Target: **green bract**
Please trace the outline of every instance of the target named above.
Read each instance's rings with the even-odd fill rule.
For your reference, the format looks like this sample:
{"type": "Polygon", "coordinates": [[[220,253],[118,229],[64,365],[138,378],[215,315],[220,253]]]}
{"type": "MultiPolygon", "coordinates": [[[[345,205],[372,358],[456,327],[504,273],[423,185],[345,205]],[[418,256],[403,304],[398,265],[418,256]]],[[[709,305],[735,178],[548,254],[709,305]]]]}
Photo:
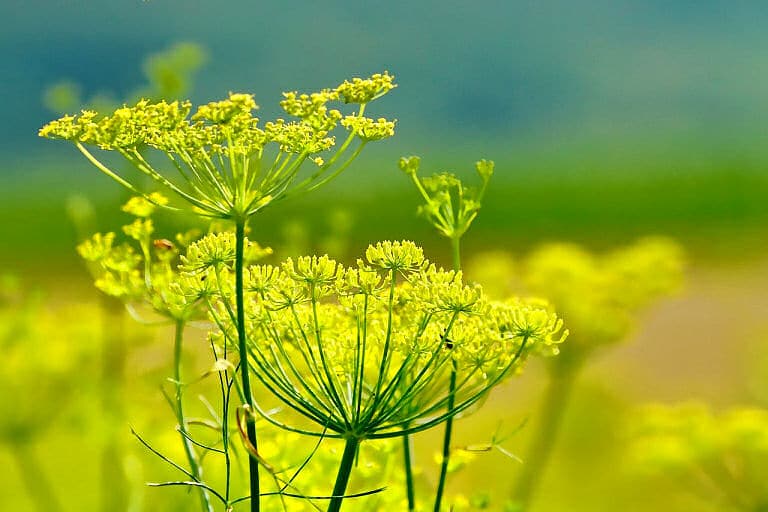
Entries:
{"type": "Polygon", "coordinates": [[[137,169],[168,191],[176,194],[202,215],[220,218],[246,218],[287,193],[311,190],[325,183],[343,171],[357,156],[368,142],[388,138],[394,134],[394,120],[364,118],[365,105],[394,88],[393,77],[386,73],[345,82],[337,87],[310,94],[285,93],[281,106],[294,120],[277,119],[263,124],[253,114],[257,106],[251,94],[231,93],[227,99],[200,106],[194,112],[189,101],[157,102],[142,100],[133,106],[124,106],[107,115],[87,110],[75,116],[68,115],[47,124],[39,131],[42,137],[70,140],[100,170],[156,206],[171,208],[138,188],[135,182],[114,171],[97,157],[87,146],[118,153],[137,169]],[[346,116],[328,104],[340,101],[360,104],[357,112],[346,116]],[[330,152],[336,142],[334,132],[340,123],[350,133],[335,152],[330,152]],[[294,183],[303,164],[312,161],[318,168],[298,183],[294,183]],[[161,169],[150,155],[151,151],[165,156],[166,169],[161,169]],[[359,143],[352,151],[355,139],[359,143]]]}
{"type": "MultiPolygon", "coordinates": [[[[365,261],[359,261],[356,267],[346,268],[325,256],[288,259],[281,267],[255,266],[249,268],[245,282],[249,362],[259,380],[289,407],[315,423],[315,429],[280,421],[261,411],[269,421],[298,432],[321,436],[325,430],[341,437],[361,439],[394,437],[430,428],[470,407],[513,370],[518,368],[531,352],[556,353],[558,344],[566,337],[560,320],[541,303],[516,300],[503,303],[486,301],[480,289],[462,284],[462,274],[439,269],[425,261],[421,249],[410,242],[383,242],[368,248],[365,261]],[[448,380],[453,367],[458,374],[454,394],[455,406],[447,410],[449,394],[448,380]]],[[[223,307],[214,317],[226,339],[232,343],[236,338],[234,323],[223,307]]]]}

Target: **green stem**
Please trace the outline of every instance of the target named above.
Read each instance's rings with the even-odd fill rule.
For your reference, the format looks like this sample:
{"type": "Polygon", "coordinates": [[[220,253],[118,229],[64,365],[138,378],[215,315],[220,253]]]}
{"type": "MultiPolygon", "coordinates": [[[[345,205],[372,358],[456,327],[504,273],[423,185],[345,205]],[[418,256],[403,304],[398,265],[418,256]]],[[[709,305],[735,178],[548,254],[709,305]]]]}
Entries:
{"type": "Polygon", "coordinates": [[[543,401],[539,425],[535,432],[535,436],[529,446],[522,471],[518,478],[514,488],[512,498],[521,511],[527,511],[545,470],[561,424],[564,412],[570,399],[570,393],[578,373],[578,365],[558,365],[551,370],[548,387],[543,401]]]}
{"type": "MultiPolygon", "coordinates": [[[[193,445],[188,437],[187,426],[183,406],[183,398],[184,386],[182,382],[182,354],[183,336],[185,325],[184,320],[177,320],[175,325],[174,348],[174,368],[175,398],[176,414],[182,441],[190,469],[190,471],[196,481],[202,482],[202,471],[193,445]]],[[[200,496],[202,509],[207,512],[213,512],[213,507],[208,493],[204,488],[200,488],[200,496]]]]}
{"type": "Polygon", "coordinates": [[[347,486],[351,473],[360,439],[353,437],[347,439],[339,468],[330,503],[327,512],[339,512],[343,501],[347,486]]]}
{"type": "Polygon", "coordinates": [[[456,273],[461,269],[461,264],[460,237],[452,237],[451,240],[452,257],[453,269],[456,273]]]}
{"type": "MultiPolygon", "coordinates": [[[[453,426],[453,414],[446,419],[446,425],[444,435],[441,468],[434,506],[434,512],[439,512],[441,507],[441,502],[445,487],[450,457],[450,450],[453,426]]],[[[452,366],[449,383],[449,393],[447,407],[448,412],[451,413],[455,405],[455,396],[457,376],[457,371],[455,361],[452,366]]],[[[451,243],[453,266],[453,270],[457,272],[461,269],[460,246],[460,237],[456,236],[451,237],[451,243]]]]}
{"type": "MultiPolygon", "coordinates": [[[[244,287],[243,283],[244,261],[245,218],[236,218],[235,286],[238,341],[238,347],[240,362],[243,398],[246,405],[250,408],[250,413],[255,411],[254,402],[250,383],[248,357],[246,342],[244,302],[244,287]]],[[[249,463],[251,506],[251,512],[259,512],[260,506],[259,463],[254,457],[249,457],[249,463]]],[[[253,414],[246,414],[246,431],[248,439],[254,448],[257,449],[257,444],[255,418],[253,414]]]]}
{"type": "Polygon", "coordinates": [[[415,493],[412,463],[412,440],[410,435],[404,435],[403,438],[404,462],[406,486],[408,505],[409,512],[415,511],[415,493]]]}
{"type": "MultiPolygon", "coordinates": [[[[449,416],[446,420],[446,424],[443,442],[443,447],[441,468],[439,481],[435,499],[434,512],[439,512],[441,507],[441,503],[445,487],[450,456],[450,450],[453,425],[453,416],[449,416]]],[[[455,361],[450,375],[449,388],[449,394],[447,408],[449,412],[453,410],[455,405],[455,394],[457,375],[455,361]]]]}
{"type": "Polygon", "coordinates": [[[44,472],[36,456],[31,448],[25,444],[18,444],[12,452],[17,463],[24,484],[27,488],[30,497],[34,502],[37,509],[41,512],[58,512],[63,510],[50,482],[44,472]]]}

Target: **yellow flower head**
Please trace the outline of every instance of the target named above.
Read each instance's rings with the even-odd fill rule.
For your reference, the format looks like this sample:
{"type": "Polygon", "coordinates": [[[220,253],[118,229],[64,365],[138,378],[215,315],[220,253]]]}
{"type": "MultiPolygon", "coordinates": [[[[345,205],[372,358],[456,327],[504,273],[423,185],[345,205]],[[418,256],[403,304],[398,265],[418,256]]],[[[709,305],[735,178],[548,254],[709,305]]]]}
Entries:
{"type": "MultiPolygon", "coordinates": [[[[289,259],[280,266],[250,266],[245,279],[247,331],[254,373],[285,403],[315,425],[315,429],[292,423],[288,425],[268,415],[267,419],[294,430],[317,435],[325,428],[339,436],[355,435],[361,438],[386,438],[426,429],[469,408],[505,377],[515,373],[530,353],[551,353],[564,336],[561,321],[542,303],[518,300],[505,303],[488,303],[479,287],[463,284],[461,273],[443,271],[425,261],[422,249],[411,243],[385,241],[367,247],[365,263],[359,260],[356,267],[346,268],[325,256],[289,259]],[[459,384],[455,393],[455,407],[447,414],[448,382],[453,367],[457,370],[459,384]]],[[[224,307],[213,312],[226,342],[234,343],[236,329],[224,307]]],[[[209,243],[224,243],[219,239],[211,239],[209,243]]]]}
{"type": "Polygon", "coordinates": [[[396,87],[394,83],[394,77],[386,72],[379,74],[375,74],[366,79],[354,78],[350,81],[348,80],[339,85],[336,90],[345,103],[351,103],[366,104],[380,97],[396,87]]]}
{"type": "MultiPolygon", "coordinates": [[[[367,143],[393,136],[394,122],[383,119],[373,120],[363,116],[365,105],[394,88],[392,76],[385,73],[345,82],[336,89],[326,89],[313,93],[286,92],[280,105],[293,120],[277,119],[263,123],[253,114],[257,107],[253,95],[244,93],[230,93],[227,98],[200,106],[193,112],[189,101],[155,102],[143,99],[132,105],[125,105],[105,115],[92,111],[64,116],[45,125],[39,132],[41,137],[69,140],[98,169],[152,204],[173,209],[181,209],[155,200],[137,184],[112,169],[91,152],[89,145],[117,153],[136,169],[153,180],[161,189],[174,195],[189,209],[203,216],[224,219],[247,218],[285,194],[311,190],[333,179],[353,161],[367,143]],[[341,102],[361,104],[356,113],[344,113],[328,105],[341,102]],[[350,132],[344,142],[332,153],[336,140],[335,131],[340,123],[350,132]],[[318,168],[302,179],[298,179],[300,169],[308,161],[318,168]],[[152,152],[158,153],[162,158],[147,157],[152,152]],[[275,159],[271,162],[261,161],[267,157],[275,159]]],[[[149,207],[135,203],[127,207],[138,216],[149,216],[149,207]]]]}

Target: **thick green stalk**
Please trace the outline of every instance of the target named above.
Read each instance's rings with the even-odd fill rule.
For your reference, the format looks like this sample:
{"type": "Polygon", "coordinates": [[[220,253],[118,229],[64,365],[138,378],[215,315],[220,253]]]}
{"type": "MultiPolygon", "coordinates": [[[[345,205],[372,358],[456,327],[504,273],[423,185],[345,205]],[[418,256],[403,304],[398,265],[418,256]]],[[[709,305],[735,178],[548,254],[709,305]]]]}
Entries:
{"type": "MultiPolygon", "coordinates": [[[[441,468],[433,512],[439,512],[441,507],[441,502],[445,487],[450,457],[450,449],[453,426],[453,415],[446,418],[443,445],[441,468]]],[[[455,395],[457,375],[456,365],[454,361],[451,371],[449,385],[449,392],[447,408],[449,413],[454,409],[455,403],[455,395]]],[[[455,236],[451,238],[451,243],[453,263],[453,270],[457,272],[461,269],[460,248],[460,236],[455,236]]]]}
{"type": "MultiPolygon", "coordinates": [[[[249,413],[253,413],[255,409],[250,383],[248,357],[246,344],[243,277],[244,269],[245,218],[237,218],[236,223],[235,287],[238,342],[243,396],[245,403],[250,409],[249,413]]],[[[259,463],[254,457],[249,457],[250,489],[251,512],[259,512],[260,506],[259,463]]],[[[256,426],[253,414],[246,414],[246,431],[249,442],[257,450],[256,426]]]]}
{"type": "Polygon", "coordinates": [[[543,400],[540,420],[533,439],[529,447],[524,461],[524,465],[513,490],[512,499],[522,512],[527,511],[549,460],[565,410],[569,400],[574,381],[578,373],[579,365],[557,365],[551,369],[549,383],[543,400]]]}
{"type": "Polygon", "coordinates": [[[460,237],[453,236],[451,239],[452,259],[453,269],[456,273],[461,270],[461,264],[460,237]]]}
{"type": "Polygon", "coordinates": [[[413,512],[415,509],[415,493],[412,464],[412,440],[410,435],[404,435],[403,438],[404,462],[405,471],[406,489],[408,504],[408,508],[409,512],[413,512]]]}
{"type": "MultiPolygon", "coordinates": [[[[191,473],[194,477],[196,481],[202,481],[202,471],[194,448],[191,441],[188,437],[187,428],[187,424],[184,413],[183,404],[183,400],[182,365],[182,354],[183,336],[185,325],[184,320],[177,320],[175,325],[174,348],[174,366],[175,400],[176,414],[185,453],[187,458],[191,473]]],[[[202,508],[205,512],[213,512],[213,507],[208,493],[204,488],[200,488],[200,496],[202,508]]]]}
{"type": "Polygon", "coordinates": [[[360,439],[353,437],[346,440],[345,447],[340,464],[330,503],[327,512],[339,512],[343,501],[347,486],[351,473],[360,439]]]}

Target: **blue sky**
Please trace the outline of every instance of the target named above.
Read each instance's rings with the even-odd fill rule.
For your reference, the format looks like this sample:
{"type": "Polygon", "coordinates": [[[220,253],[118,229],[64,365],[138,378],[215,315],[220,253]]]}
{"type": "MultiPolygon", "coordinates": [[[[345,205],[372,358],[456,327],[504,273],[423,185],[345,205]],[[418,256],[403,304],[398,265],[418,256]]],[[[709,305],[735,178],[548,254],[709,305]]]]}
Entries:
{"type": "Polygon", "coordinates": [[[273,111],[281,90],[332,86],[345,77],[387,69],[396,74],[401,88],[379,107],[400,121],[396,150],[410,150],[411,146],[472,148],[530,155],[563,156],[604,152],[616,159],[664,158],[665,152],[691,152],[691,158],[763,158],[768,106],[768,3],[760,1],[617,1],[601,0],[362,2],[281,2],[173,0],[88,2],[6,0],[0,4],[0,68],[3,123],[0,153],[51,151],[35,137],[36,129],[52,115],[40,104],[44,87],[64,78],[80,83],[87,95],[108,91],[123,95],[141,83],[141,58],[178,41],[194,41],[208,48],[212,59],[197,81],[192,99],[204,102],[233,90],[253,91],[267,114],[273,111]]]}

